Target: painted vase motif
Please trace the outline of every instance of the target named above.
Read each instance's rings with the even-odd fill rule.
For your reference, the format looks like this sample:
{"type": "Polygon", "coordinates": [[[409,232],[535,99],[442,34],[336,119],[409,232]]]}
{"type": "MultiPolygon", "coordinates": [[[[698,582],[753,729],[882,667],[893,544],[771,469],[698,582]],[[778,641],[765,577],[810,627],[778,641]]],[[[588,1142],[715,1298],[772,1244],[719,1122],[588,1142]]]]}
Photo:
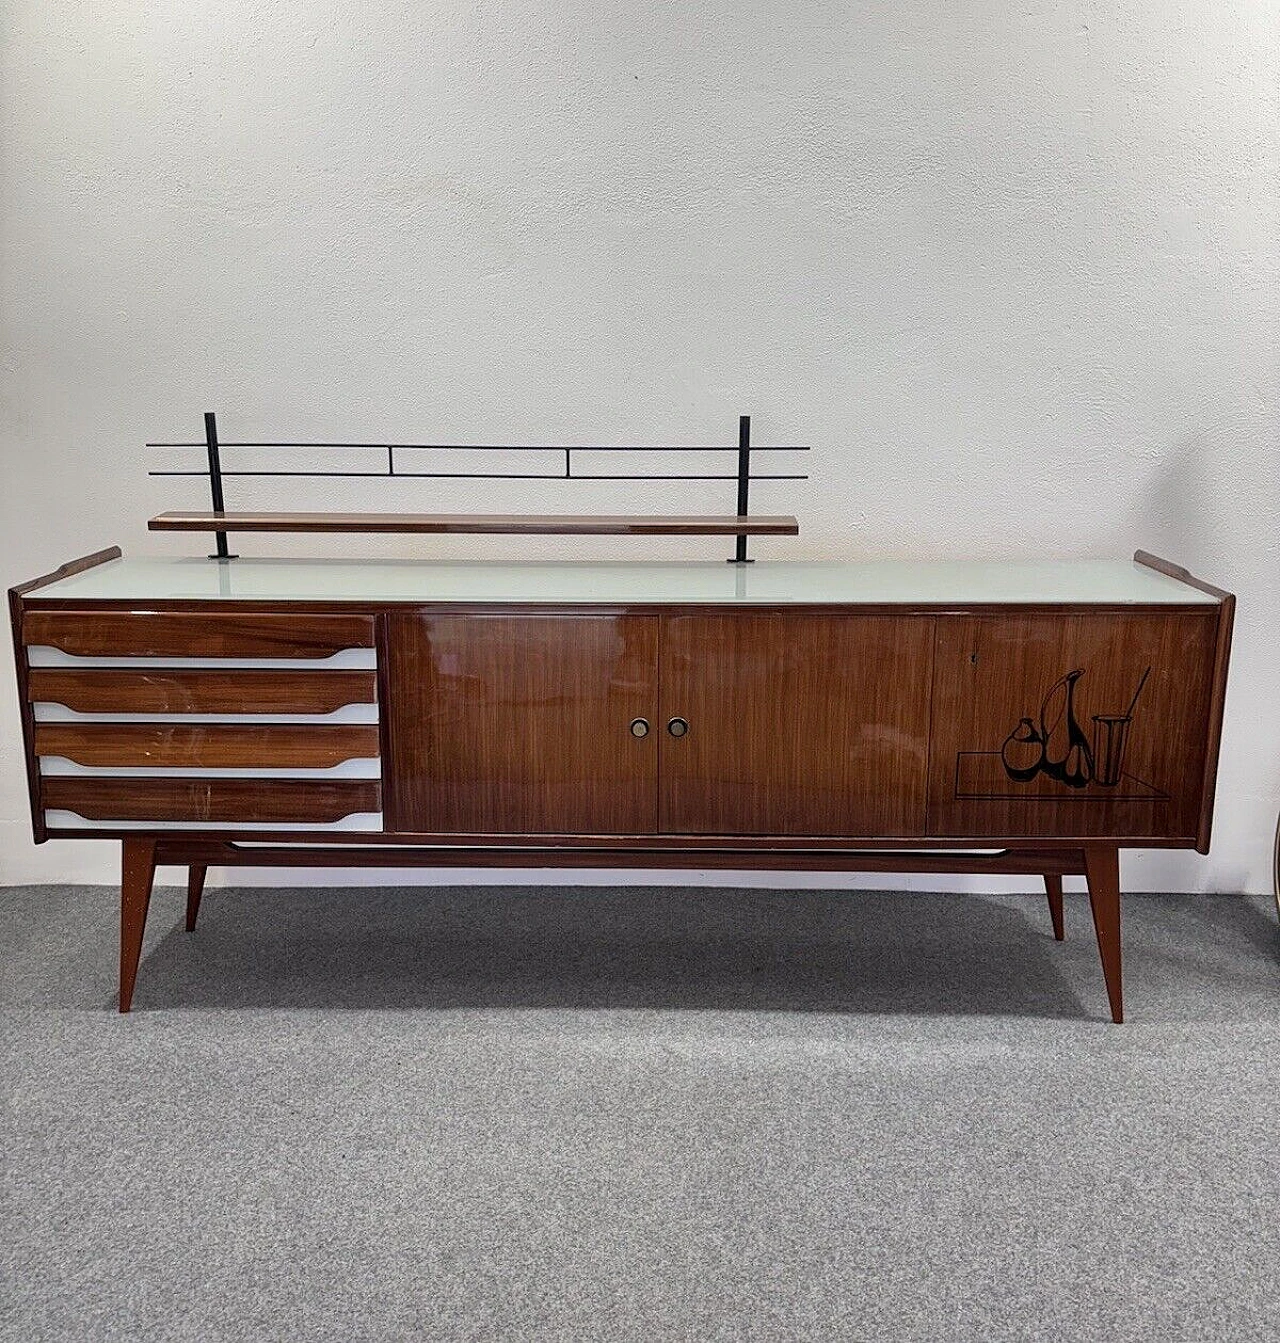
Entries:
{"type": "Polygon", "coordinates": [[[1143,672],[1126,711],[1091,715],[1094,729],[1092,742],[1077,717],[1075,699],[1077,683],[1084,674],[1084,668],[1073,669],[1053,684],[1042,701],[1038,722],[1024,715],[1002,744],[1000,755],[1006,775],[1015,782],[1028,783],[1041,773],[1072,788],[1086,788],[1091,782],[1103,787],[1116,787],[1124,776],[1124,765],[1134,711],[1152,670],[1149,664],[1143,672]]]}
{"type": "Polygon", "coordinates": [[[1006,772],[1015,782],[1028,782],[1041,773],[1074,788],[1086,787],[1094,775],[1094,755],[1088,737],[1075,714],[1075,685],[1084,674],[1084,668],[1077,668],[1064,675],[1050,688],[1041,705],[1038,724],[1024,716],[1002,744],[1001,757],[1006,772]]]}

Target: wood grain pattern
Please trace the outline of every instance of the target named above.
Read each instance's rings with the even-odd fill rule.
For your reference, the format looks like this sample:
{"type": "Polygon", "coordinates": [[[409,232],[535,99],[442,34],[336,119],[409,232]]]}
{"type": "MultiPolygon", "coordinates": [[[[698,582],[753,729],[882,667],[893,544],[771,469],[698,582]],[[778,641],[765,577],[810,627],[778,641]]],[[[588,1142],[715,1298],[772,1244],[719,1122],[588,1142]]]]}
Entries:
{"type": "Polygon", "coordinates": [[[207,874],[207,868],[204,864],[189,864],[187,897],[185,917],[185,931],[190,932],[195,931],[207,874]]]}
{"type": "Polygon", "coordinates": [[[107,612],[91,609],[77,610],[25,610],[21,635],[26,646],[50,646],[77,656],[273,657],[323,658],[345,649],[373,647],[374,624],[372,616],[343,615],[300,618],[299,613],[241,614],[230,612],[107,612]]]}
{"type": "Polygon", "coordinates": [[[253,512],[168,512],[149,519],[148,528],[155,531],[230,531],[262,533],[621,535],[694,535],[717,536],[754,535],[798,535],[799,527],[795,516],[599,515],[253,512]]]}
{"type": "MultiPolygon", "coordinates": [[[[938,617],[929,798],[929,833],[938,836],[1066,837],[1167,838],[1193,844],[1200,815],[1210,712],[1218,610],[1206,605],[1202,615],[1148,611],[1104,616],[1077,614],[938,617]],[[1094,781],[1078,788],[1040,773],[1027,781],[1010,778],[1004,762],[1005,742],[1026,717],[1037,730],[1049,690],[1068,672],[1083,670],[1076,683],[1075,714],[1092,749],[1098,728],[1093,715],[1123,715],[1148,666],[1152,669],[1135,706],[1123,753],[1123,777],[1109,787],[1094,781]]],[[[1035,742],[1009,745],[1013,763],[1035,762],[1035,742]]],[[[1049,715],[1065,725],[1060,692],[1049,715]]]]}
{"type": "Polygon", "coordinates": [[[75,776],[52,776],[43,780],[43,801],[46,808],[68,810],[90,820],[224,822],[331,823],[355,813],[380,810],[380,784],[375,780],[348,780],[107,778],[75,776]]]}
{"type": "Polygon", "coordinates": [[[1207,736],[1205,747],[1201,800],[1196,842],[1196,851],[1207,855],[1210,847],[1220,750],[1236,603],[1235,595],[1226,594],[1219,605],[1207,736]]]}
{"type": "Polygon", "coordinates": [[[383,789],[382,795],[384,828],[393,829],[393,818],[399,814],[398,771],[389,765],[392,757],[391,732],[387,709],[393,700],[390,672],[391,660],[391,617],[383,610],[377,615],[375,632],[376,648],[376,696],[380,707],[378,716],[379,752],[383,764],[381,770],[383,789]]]}
{"type": "Polygon", "coordinates": [[[1063,884],[1061,874],[1046,871],[1044,878],[1053,931],[1055,940],[1062,942],[1065,938],[1064,904],[1063,884]]]}
{"type": "Polygon", "coordinates": [[[330,867],[367,866],[383,868],[458,867],[710,868],[733,870],[900,872],[905,869],[943,874],[1038,875],[1048,868],[1058,874],[1083,875],[1083,851],[1078,849],[1012,851],[994,855],[894,854],[856,850],[804,851],[705,849],[693,852],[641,846],[621,850],[513,845],[508,847],[459,848],[453,845],[370,847],[355,855],[343,836],[343,846],[302,844],[275,847],[259,844],[256,834],[254,846],[181,837],[161,838],[161,862],[229,866],[330,867]]]}
{"type": "Polygon", "coordinates": [[[123,840],[120,912],[119,982],[118,1009],[120,1013],[129,1013],[131,1007],[156,868],[157,844],[153,838],[130,838],[123,840]]]}
{"type": "Polygon", "coordinates": [[[80,723],[37,723],[35,731],[35,748],[37,756],[60,757],[82,765],[99,767],[328,768],[353,759],[377,758],[379,746],[377,724],[305,725],[268,725],[156,723],[80,723]]]}
{"type": "Polygon", "coordinates": [[[923,836],[933,618],[838,615],[793,617],[740,613],[732,615],[671,615],[662,621],[661,720],[677,715],[689,722],[689,733],[677,739],[661,733],[661,828],[690,833],[923,836]]]}
{"type": "MultiPolygon", "coordinates": [[[[463,849],[478,854],[490,848],[533,847],[549,849],[597,849],[618,852],[637,849],[685,854],[685,867],[697,867],[700,856],[712,851],[733,851],[749,854],[776,851],[793,855],[800,869],[806,856],[875,851],[895,860],[897,865],[879,870],[912,871],[917,859],[927,859],[940,847],[938,839],[866,836],[854,838],[751,835],[685,835],[636,831],[623,835],[592,833],[377,831],[358,831],[342,835],[341,843],[371,849],[409,844],[463,849]]],[[[1097,836],[1005,839],[985,836],[967,839],[947,837],[944,852],[960,866],[928,868],[956,872],[983,870],[963,865],[987,857],[992,850],[1040,856],[1015,870],[1035,877],[1052,870],[1056,855],[1071,847],[1098,842],[1097,836]]],[[[119,832],[86,826],[74,828],[49,828],[51,837],[119,839],[119,832]]],[[[212,842],[242,840],[246,836],[229,826],[207,823],[199,826],[199,838],[212,842]]],[[[288,830],[254,832],[254,842],[291,842],[297,837],[288,830]]],[[[1187,848],[1188,841],[1155,838],[1142,844],[1154,848],[1187,848]]],[[[383,812],[387,811],[387,780],[383,778],[383,812]]]]}
{"type": "Polygon", "coordinates": [[[34,715],[28,692],[29,663],[22,639],[22,631],[28,594],[63,579],[121,557],[120,547],[109,547],[66,563],[51,572],[11,588],[8,593],[9,608],[24,755],[26,766],[28,798],[34,843],[45,843],[47,835],[40,795],[40,774],[34,747],[34,715]]]}
{"type": "Polygon", "coordinates": [[[151,713],[326,714],[351,704],[368,704],[376,701],[376,675],[374,671],[345,670],[196,670],[89,668],[32,668],[28,674],[27,697],[32,703],[55,703],[83,713],[151,713]]]}
{"type": "Polygon", "coordinates": [[[388,772],[394,776],[387,824],[394,830],[484,831],[581,830],[620,834],[656,829],[658,732],[638,740],[627,725],[638,716],[653,720],[656,712],[657,622],[649,617],[571,616],[437,616],[390,616],[389,627],[388,772]]]}
{"type": "Polygon", "coordinates": [[[24,606],[22,593],[16,588],[8,592],[9,609],[18,700],[19,719],[21,727],[29,809],[34,843],[45,843],[47,836],[40,793],[40,771],[34,748],[34,714],[28,691],[29,666],[27,652],[21,640],[24,606]]]}
{"type": "Polygon", "coordinates": [[[1134,552],[1134,562],[1154,570],[1205,593],[1221,600],[1227,600],[1232,595],[1224,590],[1194,576],[1187,568],[1140,549],[1134,552]]]}
{"type": "MultiPolygon", "coordinates": [[[[949,608],[735,608],[439,609],[308,602],[236,604],[169,601],[144,612],[131,603],[10,598],[35,835],[125,837],[121,900],[121,1010],[130,1007],[155,864],[163,859],[189,865],[187,927],[194,927],[208,865],[654,867],[834,871],[1012,872],[1044,875],[1055,936],[1062,936],[1061,875],[1085,871],[1113,1020],[1123,1020],[1118,843],[1207,848],[1234,609],[1234,597],[1142,552],[1135,558],[1218,599],[1211,605],[949,608]],[[1125,767],[1110,781],[1091,773],[1078,790],[1055,775],[1010,776],[1001,748],[1020,719],[1038,716],[1048,687],[1076,667],[1081,727],[1126,719],[1125,767]],[[37,751],[101,767],[316,768],[380,754],[395,770],[386,797],[388,830],[331,835],[328,847],[295,828],[381,809],[380,781],[39,776],[37,751]],[[343,648],[375,646],[378,672],[27,667],[26,645],[39,643],[94,657],[324,657],[343,648]],[[85,713],[328,713],[344,704],[381,702],[388,710],[375,725],[33,723],[32,703],[56,702],[85,713]],[[45,827],[45,809],[72,811],[90,822],[82,831],[45,827]],[[235,845],[237,825],[263,824],[250,837],[273,847],[235,845]],[[952,846],[1008,847],[1000,854],[917,851],[952,846]],[[654,725],[645,739],[626,730],[636,716],[654,725]],[[674,716],[690,723],[678,740],[663,729],[674,716]],[[166,836],[154,829],[163,820],[183,827],[166,836]],[[126,822],[123,836],[93,822],[126,822]],[[1136,713],[1122,713],[1141,684],[1136,713]]],[[[707,519],[540,519],[544,523],[698,523],[707,519]]],[[[27,591],[119,554],[113,549],[23,586],[27,591]]],[[[485,529],[472,517],[440,530],[485,529]]],[[[742,519],[712,519],[732,535],[742,519]]]]}
{"type": "Polygon", "coordinates": [[[10,591],[22,596],[112,560],[120,558],[122,553],[120,547],[112,546],[65,563],[49,573],[15,586],[10,591]]]}
{"type": "Polygon", "coordinates": [[[1118,848],[1111,846],[1089,846],[1084,851],[1088,892],[1112,1019],[1115,1024],[1122,1024],[1124,1019],[1119,862],[1118,848]]]}

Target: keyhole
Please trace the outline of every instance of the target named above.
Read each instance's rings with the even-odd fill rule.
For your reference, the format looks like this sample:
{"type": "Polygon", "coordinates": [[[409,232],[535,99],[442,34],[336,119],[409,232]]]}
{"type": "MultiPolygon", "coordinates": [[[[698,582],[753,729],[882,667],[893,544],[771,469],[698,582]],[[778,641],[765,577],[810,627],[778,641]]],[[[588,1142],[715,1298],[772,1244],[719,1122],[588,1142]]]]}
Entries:
{"type": "Polygon", "coordinates": [[[979,661],[979,654],[975,652],[970,654],[970,663],[976,665],[979,661]]]}

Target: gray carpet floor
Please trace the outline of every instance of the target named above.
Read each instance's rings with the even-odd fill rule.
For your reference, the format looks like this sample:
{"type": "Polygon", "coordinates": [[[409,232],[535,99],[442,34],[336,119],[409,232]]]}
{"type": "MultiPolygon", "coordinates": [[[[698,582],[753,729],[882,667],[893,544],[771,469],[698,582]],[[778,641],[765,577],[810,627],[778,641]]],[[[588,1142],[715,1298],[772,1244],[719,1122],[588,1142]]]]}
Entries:
{"type": "Polygon", "coordinates": [[[182,932],[180,892],[157,890],[132,1017],[115,1014],[116,897],[102,887],[0,890],[4,1093],[1,1338],[15,1340],[733,1340],[1276,1339],[1280,1334],[1280,937],[1270,900],[1217,896],[1126,897],[1127,1026],[1111,1026],[1084,896],[1067,894],[1068,943],[1053,943],[1043,898],[654,889],[210,891],[195,935],[182,932]]]}

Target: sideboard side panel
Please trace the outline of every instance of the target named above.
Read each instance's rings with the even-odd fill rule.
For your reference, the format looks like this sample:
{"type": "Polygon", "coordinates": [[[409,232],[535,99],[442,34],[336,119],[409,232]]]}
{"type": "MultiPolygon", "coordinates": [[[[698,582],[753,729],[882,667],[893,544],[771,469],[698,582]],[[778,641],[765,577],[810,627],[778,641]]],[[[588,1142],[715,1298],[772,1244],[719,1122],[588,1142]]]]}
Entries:
{"type": "Polygon", "coordinates": [[[388,830],[444,833],[569,833],[650,834],[657,823],[657,618],[631,615],[390,614],[387,618],[386,679],[388,830]],[[629,724],[638,717],[650,722],[647,736],[633,736],[629,724]]]}
{"type": "Polygon", "coordinates": [[[1234,594],[1225,594],[1220,604],[1216,629],[1216,643],[1212,691],[1197,844],[1197,851],[1207,855],[1210,845],[1223,721],[1235,614],[1236,600],[1234,594]]]}
{"type": "Polygon", "coordinates": [[[38,844],[46,841],[47,835],[40,789],[40,773],[34,745],[35,722],[28,690],[30,671],[27,650],[22,641],[22,630],[24,607],[21,590],[12,588],[9,592],[9,607],[20,718],[23,740],[23,751],[34,842],[38,844]]]}
{"type": "Polygon", "coordinates": [[[939,836],[1160,838],[1194,845],[1199,829],[1210,737],[1212,694],[1218,625],[1216,607],[1203,612],[1063,613],[939,617],[938,621],[929,798],[929,833],[939,836]]]}

